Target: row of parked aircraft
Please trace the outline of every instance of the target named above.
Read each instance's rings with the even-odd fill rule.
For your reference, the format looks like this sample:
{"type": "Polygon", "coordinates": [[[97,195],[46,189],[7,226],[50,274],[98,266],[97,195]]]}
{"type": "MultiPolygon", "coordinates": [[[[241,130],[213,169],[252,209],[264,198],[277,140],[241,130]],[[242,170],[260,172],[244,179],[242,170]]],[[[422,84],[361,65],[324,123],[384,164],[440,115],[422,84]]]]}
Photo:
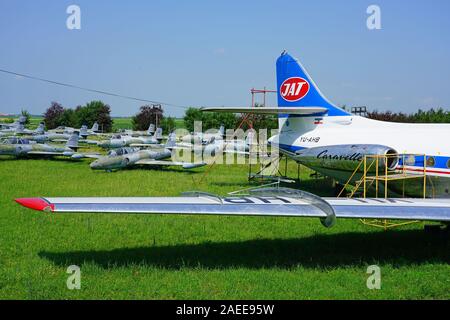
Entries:
{"type": "Polygon", "coordinates": [[[447,225],[450,223],[450,141],[450,124],[404,124],[376,121],[353,115],[335,105],[325,98],[302,65],[288,53],[283,52],[276,62],[277,77],[278,107],[233,107],[203,108],[203,111],[266,114],[279,115],[279,134],[269,139],[273,148],[277,148],[288,157],[312,169],[343,183],[350,180],[354,183],[364,175],[359,169],[353,178],[352,175],[364,156],[377,156],[385,158],[377,164],[377,170],[426,174],[427,198],[415,199],[420,182],[411,178],[404,188],[406,198],[398,197],[399,185],[393,182],[389,186],[389,192],[394,198],[374,199],[322,198],[303,191],[283,188],[254,190],[244,196],[222,197],[201,193],[190,193],[181,197],[107,198],[24,198],[15,200],[22,205],[37,210],[45,210],[53,212],[154,213],[269,216],[318,217],[327,228],[333,226],[338,218],[369,218],[437,221],[447,225]]]}
{"type": "MultiPolygon", "coordinates": [[[[163,136],[161,128],[156,128],[152,123],[146,131],[134,131],[128,130],[110,136],[99,132],[97,122],[89,131],[85,125],[78,129],[66,127],[61,127],[45,132],[42,122],[36,130],[23,130],[25,118],[21,117],[18,122],[5,130],[3,140],[0,146],[0,155],[7,155],[19,157],[49,157],[60,156],[69,157],[74,159],[89,158],[95,159],[90,165],[91,169],[109,171],[121,169],[137,165],[162,166],[179,166],[185,169],[191,169],[203,166],[207,163],[200,160],[194,163],[182,160],[174,160],[174,149],[181,149],[186,150],[190,153],[193,149],[191,142],[192,137],[200,137],[209,139],[208,143],[204,143],[204,153],[213,156],[225,148],[222,140],[223,126],[216,134],[194,135],[188,135],[182,138],[185,142],[177,142],[175,133],[170,134],[167,138],[163,136]],[[81,148],[93,145],[109,150],[107,154],[78,152],[81,143],[81,148]],[[90,135],[102,138],[99,140],[89,140],[90,135]],[[46,143],[65,142],[65,146],[46,143]],[[166,138],[166,142],[162,143],[166,138]]],[[[229,145],[237,150],[247,150],[241,142],[236,141],[229,145]]]]}

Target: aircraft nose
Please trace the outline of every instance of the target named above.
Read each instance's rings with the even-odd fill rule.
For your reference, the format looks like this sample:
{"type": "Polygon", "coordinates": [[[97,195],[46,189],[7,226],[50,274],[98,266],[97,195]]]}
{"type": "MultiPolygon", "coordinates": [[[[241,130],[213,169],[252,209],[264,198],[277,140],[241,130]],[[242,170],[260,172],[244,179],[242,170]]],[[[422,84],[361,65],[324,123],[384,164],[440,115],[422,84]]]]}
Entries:
{"type": "Polygon", "coordinates": [[[107,143],[105,142],[98,142],[97,145],[102,148],[106,148],[107,147],[107,143]]]}
{"type": "Polygon", "coordinates": [[[90,168],[93,169],[98,169],[100,168],[100,164],[98,160],[96,160],[90,164],[90,168]]]}

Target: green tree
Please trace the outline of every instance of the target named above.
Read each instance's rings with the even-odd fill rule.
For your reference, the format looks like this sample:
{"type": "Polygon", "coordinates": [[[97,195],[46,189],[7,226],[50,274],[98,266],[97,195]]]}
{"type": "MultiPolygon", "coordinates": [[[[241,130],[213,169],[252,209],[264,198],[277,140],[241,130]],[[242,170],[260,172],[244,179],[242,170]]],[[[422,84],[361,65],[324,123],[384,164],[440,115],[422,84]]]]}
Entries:
{"type": "Polygon", "coordinates": [[[167,134],[173,131],[176,127],[175,119],[172,117],[165,117],[161,120],[160,125],[160,126],[163,130],[163,134],[167,134]]]}
{"type": "Polygon", "coordinates": [[[106,104],[101,101],[91,101],[84,106],[80,106],[76,107],[75,112],[75,126],[79,128],[83,125],[90,127],[96,122],[99,124],[99,128],[105,132],[111,132],[112,128],[113,121],[110,115],[111,110],[110,106],[106,104]]]}
{"type": "Polygon", "coordinates": [[[197,121],[203,121],[203,113],[197,108],[189,107],[185,112],[183,119],[185,126],[186,129],[190,132],[194,131],[194,122],[197,121]]]}
{"type": "Polygon", "coordinates": [[[77,118],[74,110],[69,108],[65,109],[58,119],[58,125],[70,127],[76,127],[77,125],[77,118]]]}
{"type": "Polygon", "coordinates": [[[203,112],[196,108],[191,107],[186,110],[184,118],[183,118],[185,126],[188,131],[194,131],[194,121],[202,121],[202,130],[204,131],[210,129],[216,129],[223,125],[224,125],[226,129],[233,129],[236,127],[238,119],[236,115],[232,113],[210,112],[203,112]]]}

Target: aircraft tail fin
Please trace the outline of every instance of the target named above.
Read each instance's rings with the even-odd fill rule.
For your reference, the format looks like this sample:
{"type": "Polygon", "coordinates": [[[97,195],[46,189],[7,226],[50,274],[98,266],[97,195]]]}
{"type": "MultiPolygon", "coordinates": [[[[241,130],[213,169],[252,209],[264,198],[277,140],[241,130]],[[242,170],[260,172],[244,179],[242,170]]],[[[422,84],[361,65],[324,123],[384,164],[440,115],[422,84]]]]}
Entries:
{"type": "Polygon", "coordinates": [[[94,122],[94,123],[91,129],[93,132],[98,132],[99,130],[99,126],[98,122],[94,122]]]}
{"type": "Polygon", "coordinates": [[[351,114],[336,106],[327,99],[326,99],[300,62],[284,51],[276,61],[277,81],[278,107],[322,107],[328,109],[327,116],[347,116],[351,114]]]}
{"type": "Polygon", "coordinates": [[[163,134],[162,136],[163,131],[162,128],[157,128],[155,134],[155,139],[160,140],[164,139],[163,138],[163,134]]]}
{"type": "Polygon", "coordinates": [[[18,123],[23,124],[25,124],[27,119],[25,116],[21,115],[18,120],[18,123]]]}
{"type": "Polygon", "coordinates": [[[21,122],[19,123],[18,124],[16,128],[16,133],[20,133],[18,134],[24,133],[25,127],[23,123],[21,122]]]}
{"type": "Polygon", "coordinates": [[[88,134],[89,136],[88,132],[87,127],[86,125],[83,125],[80,129],[79,135],[83,138],[87,138],[88,134]]]}
{"type": "Polygon", "coordinates": [[[35,133],[38,134],[44,134],[45,131],[44,122],[40,122],[39,126],[36,128],[35,133]]]}
{"type": "Polygon", "coordinates": [[[173,132],[169,134],[167,141],[165,145],[165,148],[168,149],[172,148],[176,146],[176,136],[175,132],[173,132]]]}
{"type": "Polygon", "coordinates": [[[152,135],[155,131],[155,126],[154,124],[150,124],[148,129],[147,131],[148,135],[152,135]]]}
{"type": "Polygon", "coordinates": [[[79,137],[79,133],[78,131],[74,131],[71,135],[66,144],[66,147],[70,148],[76,151],[78,149],[79,145],[78,146],[79,137]]]}

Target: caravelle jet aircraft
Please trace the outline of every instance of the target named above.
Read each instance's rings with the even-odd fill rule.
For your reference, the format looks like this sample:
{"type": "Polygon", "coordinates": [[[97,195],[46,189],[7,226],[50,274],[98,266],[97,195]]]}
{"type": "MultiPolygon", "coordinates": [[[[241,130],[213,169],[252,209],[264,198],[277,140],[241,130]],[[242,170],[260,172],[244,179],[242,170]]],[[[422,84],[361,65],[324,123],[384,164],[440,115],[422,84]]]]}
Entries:
{"type": "MultiPolygon", "coordinates": [[[[271,143],[288,156],[318,171],[342,181],[350,177],[361,157],[367,155],[394,155],[393,160],[381,162],[381,169],[395,170],[404,168],[410,172],[424,171],[423,158],[412,154],[426,154],[428,182],[433,193],[428,195],[445,197],[449,195],[450,153],[450,146],[447,138],[450,134],[450,125],[385,123],[352,115],[334,105],[325,98],[300,63],[288,54],[284,53],[277,59],[278,107],[267,107],[257,108],[239,107],[205,108],[204,111],[222,111],[227,112],[277,114],[279,118],[280,134],[270,139],[271,143]]],[[[251,191],[248,195],[223,198],[203,193],[190,193],[181,197],[109,198],[29,198],[15,199],[21,205],[37,210],[56,212],[155,213],[269,216],[318,217],[324,226],[329,227],[335,224],[337,218],[370,218],[438,221],[448,225],[450,221],[450,198],[431,199],[398,198],[376,199],[323,198],[303,191],[283,188],[273,189],[265,188],[251,191]]],[[[407,195],[414,195],[416,187],[413,183],[407,190],[407,195]]]]}
{"type": "MultiPolygon", "coordinates": [[[[214,108],[203,108],[204,111],[264,113],[279,114],[279,134],[270,138],[269,142],[287,156],[304,165],[327,176],[331,177],[342,183],[346,183],[365,156],[388,156],[378,162],[380,173],[387,168],[390,172],[405,171],[412,174],[426,171],[427,181],[426,189],[429,197],[450,197],[450,142],[446,137],[450,136],[450,124],[407,124],[378,121],[359,116],[353,115],[329,102],[323,95],[304,68],[296,59],[284,52],[277,60],[278,108],[248,108],[244,107],[214,108]]],[[[423,189],[414,179],[408,179],[404,191],[407,196],[420,196],[423,189]]],[[[404,181],[390,182],[387,188],[394,194],[402,194],[404,181]]],[[[359,180],[363,173],[362,165],[352,179],[352,183],[359,180]]],[[[370,170],[376,170],[375,165],[370,170]]]]}
{"type": "Polygon", "coordinates": [[[176,137],[174,133],[170,134],[166,144],[161,150],[150,150],[137,148],[125,147],[112,150],[105,156],[99,156],[95,161],[90,164],[90,167],[95,170],[104,170],[109,171],[137,165],[164,166],[180,166],[185,169],[191,169],[206,165],[202,162],[198,163],[194,163],[178,161],[174,161],[166,160],[172,157],[172,150],[176,145],[176,137]]]}

